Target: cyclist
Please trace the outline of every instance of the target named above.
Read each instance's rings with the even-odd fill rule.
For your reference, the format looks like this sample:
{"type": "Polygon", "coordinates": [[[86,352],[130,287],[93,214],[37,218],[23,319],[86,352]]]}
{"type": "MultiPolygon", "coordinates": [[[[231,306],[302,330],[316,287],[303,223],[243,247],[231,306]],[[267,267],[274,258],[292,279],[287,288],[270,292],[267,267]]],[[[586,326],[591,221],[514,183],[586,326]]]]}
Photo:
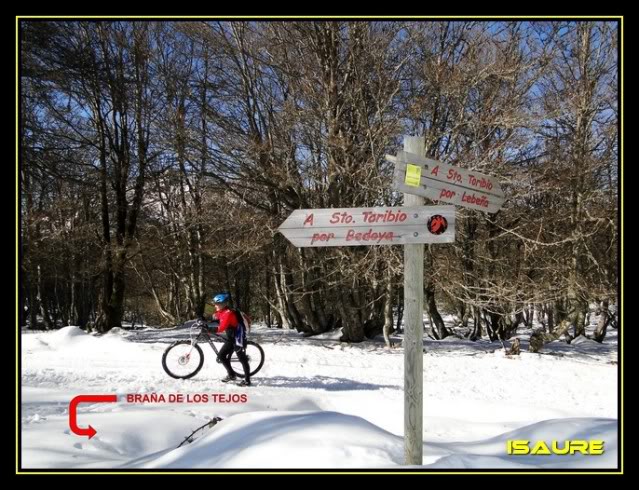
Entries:
{"type": "Polygon", "coordinates": [[[230,360],[235,349],[237,356],[241,363],[244,371],[245,379],[238,384],[241,386],[251,386],[250,375],[250,370],[247,357],[244,348],[236,345],[235,339],[236,329],[238,326],[238,320],[235,312],[229,308],[230,296],[228,293],[222,293],[214,296],[213,301],[216,311],[213,316],[215,322],[219,322],[219,326],[213,326],[212,330],[216,333],[225,335],[225,342],[218,355],[227,372],[227,376],[220,381],[227,382],[235,380],[236,376],[231,367],[230,360]]]}

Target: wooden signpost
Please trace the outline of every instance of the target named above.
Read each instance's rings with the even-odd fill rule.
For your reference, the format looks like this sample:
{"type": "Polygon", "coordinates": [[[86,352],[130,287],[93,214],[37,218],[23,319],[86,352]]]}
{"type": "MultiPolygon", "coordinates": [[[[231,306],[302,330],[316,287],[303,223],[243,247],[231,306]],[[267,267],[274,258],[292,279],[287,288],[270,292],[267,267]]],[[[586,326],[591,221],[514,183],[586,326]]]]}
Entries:
{"type": "Polygon", "coordinates": [[[496,213],[503,205],[505,198],[501,187],[495,178],[474,171],[452,166],[424,157],[424,137],[404,137],[404,150],[396,156],[387,155],[386,159],[395,164],[393,187],[404,194],[404,207],[345,208],[333,209],[309,209],[295,210],[278,229],[296,247],[404,245],[404,432],[405,464],[410,465],[421,465],[423,456],[423,300],[424,243],[449,243],[455,240],[455,206],[424,206],[424,197],[490,213],[496,213]]]}
{"type": "Polygon", "coordinates": [[[466,169],[449,165],[408,152],[399,152],[396,157],[387,154],[386,159],[396,164],[393,179],[393,188],[399,191],[482,211],[493,213],[497,212],[503,205],[505,198],[499,182],[493,177],[466,169]]]}
{"type": "MultiPolygon", "coordinates": [[[[421,465],[423,461],[423,347],[424,245],[420,244],[409,244],[404,247],[404,336],[403,340],[404,360],[404,445],[405,465],[421,465]]],[[[420,137],[404,137],[404,150],[408,152],[424,154],[424,139],[420,137]]],[[[404,203],[408,205],[424,205],[423,197],[411,194],[404,194],[404,203]]]]}
{"type": "Polygon", "coordinates": [[[441,206],[351,208],[305,209],[296,210],[280,225],[279,230],[295,247],[358,246],[379,245],[402,245],[414,243],[450,243],[455,241],[455,206],[441,206]]]}

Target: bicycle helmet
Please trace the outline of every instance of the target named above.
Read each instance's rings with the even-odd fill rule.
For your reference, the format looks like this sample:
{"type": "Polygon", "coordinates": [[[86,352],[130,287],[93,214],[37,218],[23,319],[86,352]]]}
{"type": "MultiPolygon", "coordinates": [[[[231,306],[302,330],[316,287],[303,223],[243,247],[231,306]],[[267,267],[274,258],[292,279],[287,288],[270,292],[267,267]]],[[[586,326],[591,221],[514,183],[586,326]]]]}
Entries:
{"type": "Polygon", "coordinates": [[[222,293],[215,295],[213,298],[213,302],[216,303],[228,303],[230,299],[230,295],[227,293],[222,293]]]}

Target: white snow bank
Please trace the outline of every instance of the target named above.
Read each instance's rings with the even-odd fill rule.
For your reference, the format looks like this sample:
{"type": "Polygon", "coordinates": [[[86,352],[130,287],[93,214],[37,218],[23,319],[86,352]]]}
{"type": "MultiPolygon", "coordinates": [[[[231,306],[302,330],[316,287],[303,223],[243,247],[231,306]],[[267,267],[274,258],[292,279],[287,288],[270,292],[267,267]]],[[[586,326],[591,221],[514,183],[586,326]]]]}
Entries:
{"type": "Polygon", "coordinates": [[[520,428],[486,440],[472,443],[459,443],[441,444],[440,448],[449,450],[454,454],[438,459],[435,463],[425,466],[429,468],[539,468],[543,469],[576,468],[605,468],[612,469],[617,466],[618,451],[617,420],[601,418],[569,418],[548,420],[520,428]],[[571,455],[507,455],[507,444],[508,440],[529,441],[530,449],[539,441],[544,441],[550,449],[553,439],[561,449],[565,446],[565,441],[604,441],[604,453],[600,455],[586,455],[578,453],[571,455]]]}
{"type": "Polygon", "coordinates": [[[92,338],[84,331],[76,326],[67,326],[51,333],[50,335],[46,336],[46,340],[42,339],[45,342],[51,347],[59,348],[72,345],[79,341],[83,341],[92,338]]]}
{"type": "Polygon", "coordinates": [[[124,345],[131,344],[126,338],[128,333],[119,328],[115,328],[103,336],[89,334],[76,326],[67,326],[55,331],[46,332],[33,335],[22,336],[23,349],[31,351],[40,349],[49,350],[72,349],[76,352],[82,352],[96,350],[103,352],[108,349],[116,351],[124,345]]]}
{"type": "MultiPolygon", "coordinates": [[[[333,412],[257,412],[235,415],[219,423],[204,436],[185,446],[152,454],[125,465],[128,468],[371,468],[393,467],[403,464],[403,439],[380,428],[359,417],[333,412]]],[[[574,418],[549,420],[527,426],[481,441],[465,443],[425,443],[424,448],[425,462],[435,459],[434,463],[425,465],[423,469],[434,468],[456,469],[461,468],[615,468],[617,461],[617,448],[616,419],[574,418]],[[507,440],[529,440],[532,444],[543,439],[549,447],[555,439],[562,448],[567,440],[603,440],[605,451],[603,455],[508,455],[507,440]]]]}
{"type": "Polygon", "coordinates": [[[601,345],[601,344],[597,342],[582,335],[579,335],[579,336],[575,338],[571,341],[571,345],[575,345],[584,344],[588,345],[597,346],[601,345]]]}
{"type": "Polygon", "coordinates": [[[389,466],[400,463],[403,453],[403,443],[401,438],[389,433],[359,417],[328,412],[255,412],[236,415],[219,423],[208,433],[191,444],[151,455],[131,463],[126,467],[145,468],[320,468],[389,466]]]}
{"type": "Polygon", "coordinates": [[[191,414],[176,412],[172,407],[165,412],[157,407],[134,408],[123,407],[121,403],[107,404],[92,403],[80,404],[78,411],[78,425],[82,427],[93,426],[98,433],[91,439],[75,435],[70,431],[67,406],[70,395],[59,397],[51,391],[46,396],[50,401],[48,406],[26,407],[28,411],[36,410],[40,412],[27,416],[22,423],[23,433],[21,450],[23,467],[32,469],[43,468],[113,468],[146,454],[170,447],[176,447],[190,432],[203,423],[191,414]]]}

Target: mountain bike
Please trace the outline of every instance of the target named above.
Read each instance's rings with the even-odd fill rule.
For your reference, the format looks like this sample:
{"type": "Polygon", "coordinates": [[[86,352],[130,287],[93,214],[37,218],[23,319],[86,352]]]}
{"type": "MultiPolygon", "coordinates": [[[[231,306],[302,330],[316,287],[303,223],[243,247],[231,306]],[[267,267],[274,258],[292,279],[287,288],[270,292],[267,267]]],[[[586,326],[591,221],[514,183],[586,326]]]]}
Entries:
{"type": "MultiPolygon", "coordinates": [[[[216,354],[216,362],[221,363],[219,352],[216,342],[224,343],[225,339],[221,336],[210,331],[207,323],[201,320],[196,320],[190,328],[189,340],[181,340],[173,343],[164,352],[162,358],[162,366],[166,373],[173,378],[182,379],[192,378],[200,371],[204,363],[204,354],[199,344],[208,343],[216,354]]],[[[248,340],[245,349],[250,369],[250,376],[255,375],[262,368],[265,358],[263,348],[254,341],[248,340]]],[[[231,358],[231,368],[237,376],[244,377],[244,371],[235,350],[231,358]]]]}

